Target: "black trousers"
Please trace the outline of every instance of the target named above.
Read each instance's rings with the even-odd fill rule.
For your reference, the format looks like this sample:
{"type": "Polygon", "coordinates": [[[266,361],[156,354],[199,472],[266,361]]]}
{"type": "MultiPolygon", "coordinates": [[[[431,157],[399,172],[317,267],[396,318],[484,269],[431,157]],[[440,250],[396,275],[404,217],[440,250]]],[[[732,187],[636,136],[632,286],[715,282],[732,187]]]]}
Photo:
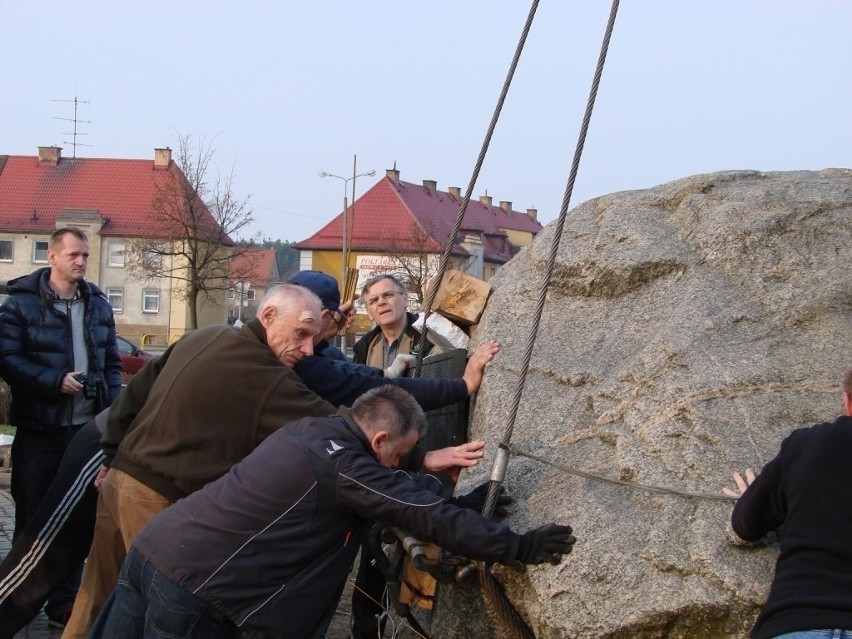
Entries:
{"type": "Polygon", "coordinates": [[[100,434],[93,420],[82,427],[69,443],[61,460],[55,477],[40,504],[31,515],[24,529],[18,530],[11,549],[0,565],[0,639],[10,639],[34,618],[52,593],[77,576],[91,546],[96,513],[97,493],[92,485],[104,458],[100,445],[100,434]]]}
{"type": "Polygon", "coordinates": [[[360,551],[360,561],[352,596],[351,639],[374,639],[383,636],[385,624],[384,619],[379,623],[379,618],[385,610],[383,600],[386,584],[386,580],[380,569],[375,565],[373,553],[367,543],[362,543],[360,551]]]}

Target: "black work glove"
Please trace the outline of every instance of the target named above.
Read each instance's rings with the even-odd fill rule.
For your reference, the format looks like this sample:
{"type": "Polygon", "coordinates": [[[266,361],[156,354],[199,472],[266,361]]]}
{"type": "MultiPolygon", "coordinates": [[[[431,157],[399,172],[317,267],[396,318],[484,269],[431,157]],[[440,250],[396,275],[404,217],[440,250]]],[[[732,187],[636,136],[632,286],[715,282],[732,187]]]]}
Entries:
{"type": "Polygon", "coordinates": [[[537,564],[548,562],[554,565],[560,563],[563,554],[569,554],[576,540],[572,534],[572,527],[565,525],[560,525],[551,523],[529,531],[521,535],[516,560],[524,564],[537,564]]]}
{"type": "MultiPolygon", "coordinates": [[[[473,510],[477,512],[481,512],[487,499],[489,483],[487,480],[468,494],[452,498],[450,502],[459,507],[473,510]]],[[[499,489],[498,496],[495,505],[493,515],[495,519],[504,519],[508,513],[506,507],[514,501],[509,495],[505,494],[505,488],[502,484],[499,489]]]]}

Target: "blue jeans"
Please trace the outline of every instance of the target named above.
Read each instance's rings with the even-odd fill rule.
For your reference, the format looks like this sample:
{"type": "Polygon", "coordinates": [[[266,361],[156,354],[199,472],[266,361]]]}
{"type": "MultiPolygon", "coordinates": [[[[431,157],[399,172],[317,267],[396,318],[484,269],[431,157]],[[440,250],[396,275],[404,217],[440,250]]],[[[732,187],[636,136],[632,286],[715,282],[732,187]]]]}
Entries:
{"type": "Polygon", "coordinates": [[[160,573],[137,549],[131,547],[119,574],[117,586],[103,607],[89,635],[89,639],[233,639],[239,635],[236,626],[215,609],[160,573]]]}
{"type": "Polygon", "coordinates": [[[774,639],[852,639],[852,630],[834,629],[823,629],[817,630],[798,631],[776,636],[774,639]]]}

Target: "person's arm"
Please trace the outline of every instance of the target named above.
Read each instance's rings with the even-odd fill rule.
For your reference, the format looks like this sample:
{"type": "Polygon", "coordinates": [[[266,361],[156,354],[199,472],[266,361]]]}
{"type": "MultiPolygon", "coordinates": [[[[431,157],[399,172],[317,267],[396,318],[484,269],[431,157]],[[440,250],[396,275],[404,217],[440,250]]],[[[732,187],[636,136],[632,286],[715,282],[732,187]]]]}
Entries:
{"type": "MultiPolygon", "coordinates": [[[[777,456],[767,464],[756,478],[747,471],[745,478],[740,477],[741,482],[737,482],[737,490],[740,494],[731,516],[731,524],[734,531],[738,536],[747,541],[757,541],[769,532],[779,527],[786,519],[786,501],[783,494],[782,477],[783,462],[781,461],[795,434],[784,440],[777,456]]],[[[735,491],[728,490],[724,492],[730,496],[737,496],[735,491]]]]}
{"type": "Polygon", "coordinates": [[[383,373],[381,369],[351,363],[347,361],[318,356],[310,356],[302,359],[293,369],[302,380],[306,387],[333,405],[351,406],[355,399],[363,393],[384,383],[383,373]]]}
{"type": "Polygon", "coordinates": [[[62,386],[65,376],[72,370],[48,366],[32,361],[27,355],[27,341],[26,332],[29,328],[18,300],[15,296],[10,296],[0,308],[0,376],[11,386],[15,387],[16,393],[40,400],[53,401],[58,400],[62,391],[62,386]]]}
{"type": "Polygon", "coordinates": [[[422,464],[423,469],[433,472],[447,472],[454,482],[458,480],[460,469],[471,467],[477,464],[483,458],[485,442],[481,440],[475,440],[459,445],[426,452],[422,464]]]}
{"type": "Polygon", "coordinates": [[[138,372],[134,375],[126,387],[112,404],[104,432],[101,438],[101,444],[106,457],[104,464],[109,467],[117,451],[119,446],[129,431],[132,423],[144,405],[149,393],[161,370],[165,366],[174,347],[173,344],[158,358],[149,362],[138,372]]]}
{"type": "Polygon", "coordinates": [[[286,367],[282,367],[277,385],[271,390],[261,411],[257,434],[257,445],[273,432],[290,422],[305,417],[313,416],[320,417],[327,417],[339,412],[338,408],[321,397],[317,393],[310,389],[294,371],[286,367]]]}
{"type": "Polygon", "coordinates": [[[352,453],[341,469],[338,494],[340,505],[365,518],[397,526],[421,540],[434,542],[446,550],[474,559],[491,562],[498,561],[504,564],[558,562],[562,554],[570,552],[574,542],[570,527],[553,525],[547,530],[539,529],[520,535],[510,530],[507,526],[488,520],[472,510],[455,506],[446,499],[419,486],[404,473],[383,467],[364,454],[352,453]]]}
{"type": "Polygon", "coordinates": [[[108,392],[107,397],[107,405],[111,405],[122,391],[122,381],[121,377],[122,365],[121,358],[116,339],[116,331],[114,319],[111,309],[108,308],[108,335],[106,343],[104,367],[104,374],[108,392]]]}

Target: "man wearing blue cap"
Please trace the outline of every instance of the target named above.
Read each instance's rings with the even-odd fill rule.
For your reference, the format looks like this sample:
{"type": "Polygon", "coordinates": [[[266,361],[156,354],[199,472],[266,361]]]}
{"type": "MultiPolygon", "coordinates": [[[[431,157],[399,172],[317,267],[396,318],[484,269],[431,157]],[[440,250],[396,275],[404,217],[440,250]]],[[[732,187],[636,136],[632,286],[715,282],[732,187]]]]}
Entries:
{"type": "Polygon", "coordinates": [[[314,270],[305,270],[297,273],[289,279],[288,283],[299,285],[309,289],[320,298],[322,305],[322,329],[320,335],[321,339],[314,347],[314,352],[323,356],[341,360],[346,360],[344,353],[338,348],[329,343],[330,339],[346,326],[354,304],[350,301],[341,306],[340,294],[336,280],[323,272],[314,270]]]}

